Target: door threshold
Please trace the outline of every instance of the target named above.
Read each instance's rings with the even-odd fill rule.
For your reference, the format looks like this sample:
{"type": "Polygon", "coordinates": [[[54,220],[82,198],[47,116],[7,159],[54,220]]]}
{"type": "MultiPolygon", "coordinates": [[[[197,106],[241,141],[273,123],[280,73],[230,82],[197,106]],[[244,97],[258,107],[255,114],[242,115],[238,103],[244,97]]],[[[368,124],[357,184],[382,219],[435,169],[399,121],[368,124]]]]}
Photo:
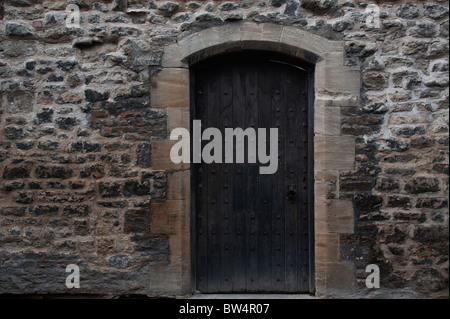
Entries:
{"type": "Polygon", "coordinates": [[[245,293],[239,294],[241,293],[218,294],[200,293],[197,292],[192,295],[185,298],[186,299],[318,299],[314,296],[309,294],[287,294],[265,293],[259,294],[249,293],[245,293]]]}

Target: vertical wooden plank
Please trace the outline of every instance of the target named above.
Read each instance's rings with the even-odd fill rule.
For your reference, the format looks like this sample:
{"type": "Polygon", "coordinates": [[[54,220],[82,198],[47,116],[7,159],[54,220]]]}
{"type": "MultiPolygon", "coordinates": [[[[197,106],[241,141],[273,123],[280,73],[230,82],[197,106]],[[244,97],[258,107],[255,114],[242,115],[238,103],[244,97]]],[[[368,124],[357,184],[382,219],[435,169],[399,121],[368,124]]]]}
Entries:
{"type": "MultiPolygon", "coordinates": [[[[247,268],[246,285],[246,290],[250,292],[254,292],[259,290],[259,263],[258,259],[259,243],[259,226],[258,197],[259,187],[258,183],[259,177],[259,166],[257,162],[254,164],[247,164],[245,173],[247,178],[246,184],[245,195],[247,199],[246,216],[246,229],[247,245],[246,249],[247,259],[246,270],[247,268]]],[[[258,107],[258,65],[252,64],[248,66],[248,70],[246,76],[246,108],[245,112],[246,120],[246,127],[258,128],[258,116],[259,112],[258,107]]]]}
{"type": "MultiPolygon", "coordinates": [[[[212,163],[208,164],[203,164],[203,166],[208,166],[207,170],[208,186],[207,194],[208,220],[208,269],[208,293],[220,292],[220,284],[221,280],[220,276],[221,272],[220,256],[221,252],[220,228],[221,222],[218,218],[218,210],[220,209],[218,191],[220,188],[219,182],[217,178],[217,171],[220,164],[212,163]]],[[[208,98],[206,107],[208,108],[207,120],[207,127],[217,127],[218,121],[219,90],[220,83],[219,79],[220,70],[217,73],[209,72],[207,79],[208,98]]]]}
{"type": "Polygon", "coordinates": [[[285,90],[284,84],[286,80],[285,78],[284,65],[276,64],[272,65],[278,70],[274,72],[273,83],[273,90],[274,98],[271,109],[273,121],[271,126],[278,129],[278,171],[272,175],[273,190],[272,213],[272,254],[273,258],[272,263],[273,277],[272,292],[285,292],[285,286],[286,267],[285,252],[285,202],[286,194],[284,178],[285,166],[285,150],[286,128],[286,111],[285,98],[290,92],[285,90]]]}
{"type": "MultiPolygon", "coordinates": [[[[230,170],[233,164],[226,164],[224,163],[218,166],[218,179],[220,184],[218,189],[220,198],[220,205],[217,210],[220,214],[218,218],[220,230],[222,246],[221,259],[221,276],[220,290],[223,292],[229,292],[233,291],[233,281],[234,275],[233,271],[235,260],[233,254],[233,241],[232,237],[233,227],[233,218],[232,209],[233,197],[231,184],[234,180],[230,170]]],[[[219,103],[218,117],[219,121],[217,128],[222,132],[223,140],[226,127],[231,127],[233,114],[233,86],[231,73],[226,68],[220,75],[221,86],[218,92],[220,96],[219,103]]]]}
{"type": "Polygon", "coordinates": [[[298,71],[293,71],[292,68],[284,69],[287,75],[284,83],[287,93],[285,97],[286,115],[286,160],[285,183],[285,188],[287,192],[292,192],[292,199],[285,199],[286,207],[286,264],[289,265],[286,275],[286,290],[290,292],[297,292],[298,272],[299,264],[297,252],[298,252],[298,224],[297,226],[299,207],[299,195],[301,186],[298,182],[298,166],[297,162],[298,156],[298,140],[303,138],[297,134],[299,124],[297,120],[299,110],[298,99],[299,95],[298,93],[300,84],[295,76],[298,71]]]}
{"type": "Polygon", "coordinates": [[[308,122],[308,126],[307,130],[308,134],[307,138],[306,149],[308,153],[308,174],[306,178],[308,185],[308,194],[306,204],[308,227],[308,252],[309,268],[308,270],[309,282],[308,292],[315,292],[316,287],[315,284],[315,252],[314,231],[315,227],[314,222],[314,205],[315,201],[314,194],[314,145],[313,141],[314,133],[314,79],[314,74],[311,70],[307,76],[307,94],[305,107],[306,109],[305,113],[307,116],[308,122]]]}
{"type": "MultiPolygon", "coordinates": [[[[272,208],[272,176],[267,174],[260,174],[259,181],[258,211],[260,224],[259,247],[258,258],[259,256],[259,290],[267,292],[272,290],[272,242],[271,238],[272,230],[272,220],[271,216],[272,208]]],[[[259,105],[259,128],[270,128],[272,124],[272,118],[271,109],[273,97],[272,90],[272,80],[274,76],[274,68],[267,66],[259,68],[259,73],[258,77],[259,89],[258,99],[259,105]]],[[[269,146],[269,138],[267,143],[269,146]]]]}
{"type": "MultiPolygon", "coordinates": [[[[197,164],[193,164],[194,180],[195,207],[196,233],[196,286],[197,290],[206,292],[208,289],[208,257],[207,244],[209,239],[208,236],[208,226],[207,195],[208,186],[207,175],[207,167],[203,164],[199,163],[197,164]]],[[[205,121],[207,114],[207,89],[204,82],[206,75],[199,71],[196,75],[195,83],[196,87],[194,92],[195,96],[195,106],[194,119],[198,119],[205,121]]]]}
{"type": "Polygon", "coordinates": [[[297,254],[299,259],[298,288],[299,292],[309,292],[309,279],[310,275],[309,266],[310,261],[309,250],[309,216],[308,205],[312,205],[309,201],[309,176],[308,137],[308,77],[307,73],[301,72],[297,74],[297,80],[300,85],[298,91],[298,108],[302,112],[297,116],[299,121],[298,130],[298,136],[302,137],[298,141],[297,149],[299,150],[297,159],[298,171],[298,182],[301,186],[301,197],[299,201],[298,227],[299,237],[298,250],[297,254]]]}
{"type": "MultiPolygon", "coordinates": [[[[234,181],[233,185],[234,191],[233,207],[234,217],[234,226],[235,228],[233,245],[235,261],[234,266],[234,287],[233,291],[238,292],[245,292],[246,274],[246,202],[245,191],[246,187],[245,164],[234,163],[234,181]]],[[[245,129],[245,88],[245,73],[247,70],[244,64],[237,63],[229,67],[232,73],[233,91],[233,128],[241,128],[245,129]]],[[[236,159],[236,147],[234,147],[234,155],[236,159]]]]}

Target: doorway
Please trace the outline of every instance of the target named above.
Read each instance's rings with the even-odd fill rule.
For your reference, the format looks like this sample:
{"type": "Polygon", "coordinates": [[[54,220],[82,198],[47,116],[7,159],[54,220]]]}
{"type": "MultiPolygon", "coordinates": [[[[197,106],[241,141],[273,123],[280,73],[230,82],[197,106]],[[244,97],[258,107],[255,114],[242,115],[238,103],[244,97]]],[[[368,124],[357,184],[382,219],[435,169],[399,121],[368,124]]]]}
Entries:
{"type": "MultiPolygon", "coordinates": [[[[314,290],[313,193],[312,103],[313,93],[313,65],[279,54],[252,51],[248,52],[243,51],[211,58],[191,66],[191,128],[194,120],[200,120],[203,128],[217,128],[224,134],[225,128],[253,128],[278,129],[278,167],[274,174],[260,174],[260,164],[249,161],[246,153],[244,163],[191,163],[192,252],[196,289],[204,293],[308,293],[314,290]]],[[[202,141],[202,148],[210,141],[202,141]]],[[[251,142],[246,138],[245,146],[251,142]]]]}

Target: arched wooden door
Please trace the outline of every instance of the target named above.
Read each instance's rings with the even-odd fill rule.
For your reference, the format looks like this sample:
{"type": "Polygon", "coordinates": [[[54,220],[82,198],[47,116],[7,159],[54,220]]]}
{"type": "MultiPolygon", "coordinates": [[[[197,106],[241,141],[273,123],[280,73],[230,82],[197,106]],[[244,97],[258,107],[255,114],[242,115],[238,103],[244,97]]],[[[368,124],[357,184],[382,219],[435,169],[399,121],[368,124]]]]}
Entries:
{"type": "MultiPolygon", "coordinates": [[[[246,163],[194,163],[191,167],[192,176],[193,256],[197,290],[206,293],[254,292],[278,293],[311,292],[313,264],[312,221],[311,161],[312,155],[310,110],[312,86],[312,72],[310,67],[284,57],[253,52],[242,52],[208,60],[191,68],[191,133],[194,120],[201,120],[202,130],[213,127],[220,130],[224,136],[225,128],[267,128],[278,128],[278,165],[275,174],[260,174],[260,162],[248,163],[246,154],[246,163]]],[[[210,141],[201,141],[203,146],[210,141]]]]}

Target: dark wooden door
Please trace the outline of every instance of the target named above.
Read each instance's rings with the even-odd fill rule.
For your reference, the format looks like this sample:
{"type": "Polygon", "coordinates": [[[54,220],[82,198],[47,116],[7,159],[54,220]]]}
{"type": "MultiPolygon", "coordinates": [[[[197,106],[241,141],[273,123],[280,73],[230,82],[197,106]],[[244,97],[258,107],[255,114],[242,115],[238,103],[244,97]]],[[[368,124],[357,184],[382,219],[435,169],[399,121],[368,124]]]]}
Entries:
{"type": "MultiPolygon", "coordinates": [[[[202,120],[202,129],[213,127],[220,129],[224,137],[224,128],[267,128],[278,128],[278,170],[275,174],[266,175],[259,172],[260,162],[248,164],[247,159],[244,164],[207,163],[192,164],[192,196],[194,245],[196,289],[204,293],[255,292],[309,292],[312,267],[310,263],[312,255],[311,230],[309,207],[311,198],[309,190],[310,186],[308,98],[311,80],[310,73],[304,68],[277,57],[242,53],[228,58],[216,59],[193,68],[191,97],[194,105],[191,114],[191,120],[202,120]]],[[[203,140],[202,145],[209,143],[203,140]]]]}

